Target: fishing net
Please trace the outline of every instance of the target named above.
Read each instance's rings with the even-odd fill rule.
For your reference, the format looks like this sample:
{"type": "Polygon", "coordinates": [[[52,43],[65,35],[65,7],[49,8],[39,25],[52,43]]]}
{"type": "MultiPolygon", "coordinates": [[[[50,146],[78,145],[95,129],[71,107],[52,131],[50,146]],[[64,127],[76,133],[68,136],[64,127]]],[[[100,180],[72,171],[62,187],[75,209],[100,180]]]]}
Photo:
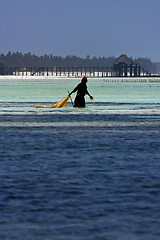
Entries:
{"type": "Polygon", "coordinates": [[[70,96],[67,96],[67,97],[63,99],[55,104],[51,106],[41,105],[36,105],[35,108],[60,108],[65,107],[70,96]]]}

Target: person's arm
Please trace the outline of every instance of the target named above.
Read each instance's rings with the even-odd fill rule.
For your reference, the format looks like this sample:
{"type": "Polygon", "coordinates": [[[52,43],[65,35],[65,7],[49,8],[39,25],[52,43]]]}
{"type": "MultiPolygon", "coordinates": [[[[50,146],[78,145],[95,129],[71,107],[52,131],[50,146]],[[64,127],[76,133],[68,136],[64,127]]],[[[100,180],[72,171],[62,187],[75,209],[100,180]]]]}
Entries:
{"type": "Polygon", "coordinates": [[[86,90],[86,94],[90,97],[90,100],[93,100],[93,96],[89,94],[88,90],[86,90]]]}
{"type": "Polygon", "coordinates": [[[88,93],[89,98],[90,96],[90,100],[93,100],[93,96],[89,94],[89,91],[88,93]]]}
{"type": "Polygon", "coordinates": [[[72,89],[74,90],[69,94],[70,97],[70,95],[78,90],[79,84],[75,87],[77,88],[72,89]]]}

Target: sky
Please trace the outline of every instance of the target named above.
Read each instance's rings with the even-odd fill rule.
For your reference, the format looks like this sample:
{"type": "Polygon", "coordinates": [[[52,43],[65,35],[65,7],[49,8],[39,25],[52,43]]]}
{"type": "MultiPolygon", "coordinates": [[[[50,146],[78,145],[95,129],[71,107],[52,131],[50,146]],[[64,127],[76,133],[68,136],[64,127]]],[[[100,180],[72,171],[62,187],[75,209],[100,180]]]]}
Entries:
{"type": "Polygon", "coordinates": [[[160,0],[0,0],[0,53],[7,54],[8,51],[15,52],[30,53],[40,56],[45,54],[64,57],[70,55],[84,58],[88,55],[91,57],[109,57],[111,56],[118,57],[122,54],[125,54],[129,57],[135,58],[142,57],[148,58],[155,62],[160,62],[160,0]]]}

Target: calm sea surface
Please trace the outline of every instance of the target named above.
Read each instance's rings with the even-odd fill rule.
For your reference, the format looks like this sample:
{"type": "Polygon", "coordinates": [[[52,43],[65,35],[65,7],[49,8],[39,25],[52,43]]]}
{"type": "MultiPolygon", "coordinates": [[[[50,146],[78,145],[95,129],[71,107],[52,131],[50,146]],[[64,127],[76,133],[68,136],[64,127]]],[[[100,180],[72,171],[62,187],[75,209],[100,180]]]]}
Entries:
{"type": "MultiPolygon", "coordinates": [[[[5,240],[111,240],[160,240],[160,234],[160,107],[160,83],[144,82],[107,82],[103,79],[88,79],[88,90],[94,97],[94,101],[90,101],[86,95],[86,109],[73,108],[69,99],[66,107],[61,109],[34,109],[35,104],[51,105],[67,96],[67,90],[72,91],[80,79],[45,79],[0,79],[0,221],[0,239],[5,240]]],[[[73,100],[76,95],[72,94],[73,100]]]]}

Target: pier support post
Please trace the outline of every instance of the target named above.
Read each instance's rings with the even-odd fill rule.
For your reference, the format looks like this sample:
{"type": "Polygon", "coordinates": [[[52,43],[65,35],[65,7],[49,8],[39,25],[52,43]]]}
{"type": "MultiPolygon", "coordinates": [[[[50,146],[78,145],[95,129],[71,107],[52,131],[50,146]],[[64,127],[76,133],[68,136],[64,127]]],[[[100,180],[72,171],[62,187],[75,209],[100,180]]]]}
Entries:
{"type": "Polygon", "coordinates": [[[141,74],[141,67],[139,65],[138,70],[138,76],[142,75],[141,74]]]}
{"type": "Polygon", "coordinates": [[[137,74],[137,64],[134,68],[134,75],[136,78],[137,74]]]}
{"type": "Polygon", "coordinates": [[[130,64],[130,77],[132,77],[132,64],[130,64]]]}

